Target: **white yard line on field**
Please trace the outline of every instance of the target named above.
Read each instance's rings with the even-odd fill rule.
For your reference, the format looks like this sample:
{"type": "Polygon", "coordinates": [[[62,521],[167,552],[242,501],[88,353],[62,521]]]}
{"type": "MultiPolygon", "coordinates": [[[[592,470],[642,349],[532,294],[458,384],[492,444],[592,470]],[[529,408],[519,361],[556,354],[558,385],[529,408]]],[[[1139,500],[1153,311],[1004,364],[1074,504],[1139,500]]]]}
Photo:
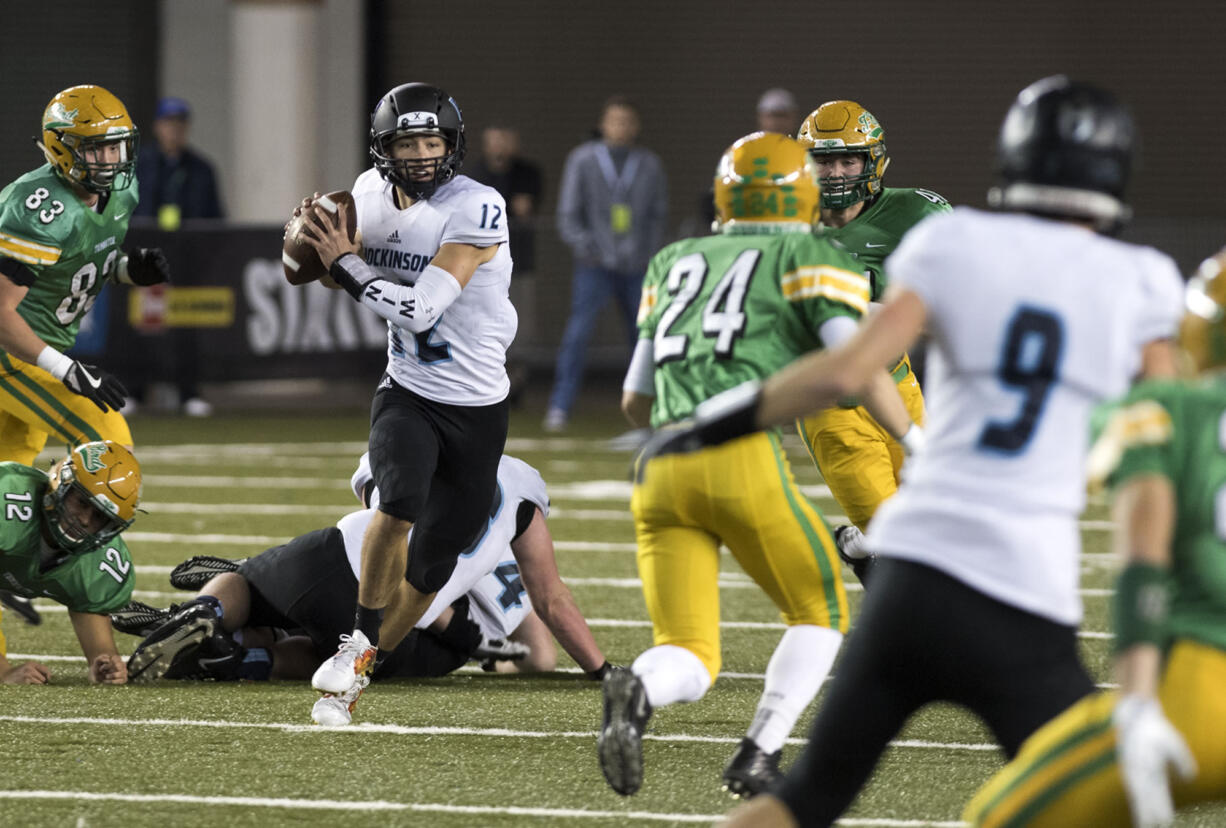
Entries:
{"type": "MultiPolygon", "coordinates": [[[[65,662],[77,662],[83,664],[85,660],[83,656],[54,655],[19,653],[9,653],[8,658],[18,660],[52,661],[65,662]]],[[[765,673],[754,673],[725,671],[718,674],[718,679],[729,680],[741,680],[764,681],[765,673]]],[[[486,672],[474,663],[458,668],[455,672],[465,674],[481,675],[486,672]]],[[[578,667],[559,667],[552,672],[556,673],[573,674],[577,675],[584,672],[578,667]]],[[[1111,683],[1099,683],[1095,685],[1099,689],[1117,689],[1119,684],[1111,683]]],[[[826,681],[833,680],[832,674],[827,676],[826,681]]]]}
{"type": "MultiPolygon", "coordinates": [[[[311,724],[214,720],[144,718],[135,720],[118,718],[74,716],[60,717],[46,717],[11,715],[0,715],[0,723],[95,726],[132,728],[137,727],[196,728],[274,730],[290,733],[347,733],[359,736],[373,734],[403,736],[464,736],[549,739],[566,738],[595,739],[597,730],[567,731],[540,731],[503,728],[474,728],[443,726],[413,726],[366,723],[337,727],[327,727],[311,724]]],[[[949,743],[921,740],[894,740],[889,745],[897,748],[931,750],[950,750],[980,752],[999,750],[994,743],[949,743]]],[[[643,740],[670,743],[739,744],[741,736],[728,737],[691,734],[648,734],[643,735],[643,740]]],[[[787,744],[804,745],[808,740],[792,737],[786,740],[787,744]]]]}
{"type": "MultiPolygon", "coordinates": [[[[518,816],[543,818],[655,821],[709,824],[722,818],[723,814],[695,814],[561,808],[446,804],[376,800],[365,801],[289,798],[187,795],[183,794],[136,794],[112,792],[29,790],[0,790],[0,799],[19,800],[102,801],[133,803],[154,803],[217,806],[260,807],[296,810],[336,810],[357,813],[364,811],[403,811],[423,813],[518,816]]],[[[962,828],[966,823],[954,821],[903,820],[886,818],[877,819],[871,818],[838,819],[837,825],[859,828],[919,828],[926,825],[941,828],[962,828]]]]}

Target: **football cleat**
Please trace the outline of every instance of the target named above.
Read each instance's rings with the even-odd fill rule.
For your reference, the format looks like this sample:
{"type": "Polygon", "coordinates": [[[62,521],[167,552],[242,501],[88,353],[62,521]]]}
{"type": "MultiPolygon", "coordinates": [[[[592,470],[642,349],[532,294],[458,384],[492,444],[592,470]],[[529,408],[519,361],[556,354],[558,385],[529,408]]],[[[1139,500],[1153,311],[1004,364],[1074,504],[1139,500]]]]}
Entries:
{"type": "Polygon", "coordinates": [[[312,719],[316,724],[336,727],[349,725],[352,720],[352,713],[359,698],[369,684],[370,678],[365,675],[359,675],[348,691],[339,695],[327,693],[316,701],[312,709],[312,719]]]}
{"type": "Polygon", "coordinates": [[[42,620],[41,614],[33,605],[31,599],[6,590],[0,590],[0,604],[19,614],[27,624],[34,625],[40,624],[42,620]]]}
{"type": "Polygon", "coordinates": [[[723,774],[723,789],[738,798],[750,798],[768,790],[783,778],[779,765],[781,750],[769,754],[764,751],[750,738],[744,738],[725,768],[723,774]]]}
{"type": "Polygon", "coordinates": [[[628,796],[638,792],[643,780],[642,737],[652,712],[641,680],[627,667],[612,667],[602,682],[603,704],[603,720],[597,740],[597,750],[602,772],[611,788],[620,795],[628,796]]]}
{"type": "Polygon", "coordinates": [[[132,654],[128,661],[129,681],[140,682],[153,681],[161,678],[176,665],[192,661],[201,645],[217,631],[219,618],[211,605],[192,601],[184,605],[165,622],[145,638],[132,654]]]}
{"type": "Polygon", "coordinates": [[[868,581],[875,566],[877,557],[863,548],[864,537],[857,527],[848,525],[835,526],[834,537],[839,558],[850,567],[857,578],[864,587],[868,589],[868,581]]]}
{"type": "Polygon", "coordinates": [[[368,675],[373,667],[377,650],[360,630],[355,630],[353,635],[340,635],[340,646],[337,653],[325,660],[315,672],[312,678],[312,685],[316,690],[338,696],[342,696],[348,692],[360,678],[368,675]]]}
{"type": "Polygon", "coordinates": [[[159,609],[137,601],[130,601],[126,606],[110,614],[111,623],[116,630],[128,634],[143,637],[147,636],[168,620],[178,610],[181,605],[172,604],[168,609],[159,609]]]}
{"type": "Polygon", "coordinates": [[[496,661],[500,660],[519,661],[531,654],[531,648],[527,645],[507,639],[491,639],[483,636],[480,643],[472,653],[471,658],[478,661],[496,661]]]}
{"type": "Polygon", "coordinates": [[[192,652],[175,659],[163,677],[169,679],[204,681],[235,681],[239,679],[239,669],[248,651],[218,626],[216,632],[207,638],[192,652]]]}
{"type": "Polygon", "coordinates": [[[246,559],[233,560],[209,555],[197,555],[175,566],[169,577],[171,585],[177,589],[196,592],[218,574],[237,571],[239,567],[246,559]]]}

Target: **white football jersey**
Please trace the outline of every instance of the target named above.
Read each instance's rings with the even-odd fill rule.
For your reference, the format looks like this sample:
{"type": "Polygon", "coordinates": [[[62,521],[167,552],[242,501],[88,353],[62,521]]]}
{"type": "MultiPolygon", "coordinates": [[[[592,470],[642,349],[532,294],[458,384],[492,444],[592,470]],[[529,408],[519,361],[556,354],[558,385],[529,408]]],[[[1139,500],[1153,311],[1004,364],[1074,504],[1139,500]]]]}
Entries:
{"type": "MultiPolygon", "coordinates": [[[[547,517],[549,510],[549,501],[544,481],[536,469],[519,459],[504,454],[500,461],[497,474],[498,497],[485,531],[459,559],[451,577],[438,593],[416,626],[424,630],[445,608],[465,593],[470,593],[470,613],[488,635],[502,637],[514,629],[531,609],[531,602],[521,579],[509,545],[516,535],[516,513],[521,502],[528,501],[536,505],[547,517]]],[[[362,540],[375,509],[366,509],[343,516],[337,524],[342,533],[349,562],[355,577],[360,578],[362,540]]]]}
{"type": "Polygon", "coordinates": [[[882,506],[870,525],[868,547],[878,553],[928,564],[1001,601],[1068,625],[1080,622],[1078,517],[1083,509],[1089,413],[1096,403],[1124,393],[1139,370],[1143,344],[1174,336],[1182,311],[1182,280],[1172,259],[1156,250],[1117,241],[1069,224],[1025,215],[959,209],[924,220],[909,233],[885,264],[891,283],[916,291],[927,307],[926,449],[907,463],[899,492],[882,506]]]}
{"type": "Polygon", "coordinates": [[[494,404],[504,399],[510,391],[504,356],[516,333],[518,317],[508,295],[512,269],[505,202],[496,190],[460,175],[443,185],[427,200],[419,200],[403,211],[395,205],[392,186],[374,168],[361,174],[352,188],[365,261],[382,277],[397,284],[412,285],[446,242],[484,246],[500,245],[493,259],[479,267],[453,304],[446,309],[434,327],[417,335],[388,321],[388,372],[397,383],[424,397],[443,403],[473,406],[494,404]]]}

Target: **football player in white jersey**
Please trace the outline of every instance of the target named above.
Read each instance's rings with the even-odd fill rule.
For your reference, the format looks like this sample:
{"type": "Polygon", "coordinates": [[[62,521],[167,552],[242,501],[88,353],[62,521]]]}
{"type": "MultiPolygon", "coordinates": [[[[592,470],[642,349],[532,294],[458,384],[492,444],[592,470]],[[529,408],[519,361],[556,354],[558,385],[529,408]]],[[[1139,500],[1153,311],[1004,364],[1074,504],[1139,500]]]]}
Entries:
{"type": "Polygon", "coordinates": [[[1010,758],[1038,727],[1094,688],[1077,653],[1079,558],[1089,414],[1093,404],[1124,392],[1136,375],[1171,375],[1175,366],[1173,339],[1181,313],[1182,282],[1173,260],[1158,251],[1109,239],[1129,213],[1122,200],[1134,142],[1134,125],[1126,109],[1108,92],[1060,76],[1040,80],[1020,93],[1001,126],[999,145],[1001,184],[989,194],[997,214],[963,208],[919,222],[885,264],[893,284],[884,304],[845,346],[798,360],[758,389],[743,387],[709,407],[685,433],[661,436],[647,451],[677,451],[791,419],[860,390],[871,373],[908,348],[924,328],[930,333],[927,446],[910,462],[897,496],[883,505],[869,526],[866,543],[882,559],[834,680],[814,723],[807,747],[778,788],[733,815],[732,825],[829,825],[850,805],[888,743],[914,711],[935,700],[960,704],[980,715],[1010,758]]]}
{"type": "Polygon", "coordinates": [[[505,353],[515,334],[518,317],[508,298],[512,264],[504,199],[493,189],[457,174],[465,153],[464,122],[457,102],[438,87],[413,82],[393,88],[377,104],[371,117],[370,148],[373,168],[360,175],[353,188],[362,247],[347,237],[344,218],[334,224],[318,207],[309,212],[318,238],[311,240],[333,279],[357,301],[388,320],[388,366],[373,400],[369,444],[374,480],[384,499],[366,529],[362,550],[363,561],[353,634],[342,636],[339,652],[321,665],[311,680],[319,691],[343,696],[373,666],[378,648],[393,650],[429,606],[435,593],[448,581],[457,559],[486,525],[507,429],[505,353]],[[411,526],[415,529],[406,553],[405,539],[411,526]]]}

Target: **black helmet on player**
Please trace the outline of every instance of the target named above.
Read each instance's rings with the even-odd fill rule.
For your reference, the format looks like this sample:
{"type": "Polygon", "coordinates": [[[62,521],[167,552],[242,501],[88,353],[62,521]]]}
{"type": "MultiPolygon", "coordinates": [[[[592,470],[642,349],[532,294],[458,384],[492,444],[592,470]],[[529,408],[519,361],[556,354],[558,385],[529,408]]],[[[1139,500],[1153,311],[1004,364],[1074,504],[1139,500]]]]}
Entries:
{"type": "Polygon", "coordinates": [[[1110,92],[1090,84],[1072,81],[1061,75],[1041,79],[1021,91],[1002,123],[998,147],[998,162],[1001,184],[989,191],[989,202],[995,207],[1092,221],[1101,232],[1114,232],[1130,218],[1131,212],[1123,200],[1136,141],[1136,130],[1130,112],[1110,92]]]}
{"type": "Polygon", "coordinates": [[[443,89],[423,83],[409,83],[395,87],[382,97],[372,112],[369,152],[375,167],[385,179],[397,186],[414,199],[428,199],[440,186],[453,178],[461,165],[466,149],[463,118],[457,103],[443,89]],[[445,154],[439,158],[417,159],[397,159],[392,157],[392,144],[401,136],[431,134],[441,136],[447,145],[445,154]]]}

